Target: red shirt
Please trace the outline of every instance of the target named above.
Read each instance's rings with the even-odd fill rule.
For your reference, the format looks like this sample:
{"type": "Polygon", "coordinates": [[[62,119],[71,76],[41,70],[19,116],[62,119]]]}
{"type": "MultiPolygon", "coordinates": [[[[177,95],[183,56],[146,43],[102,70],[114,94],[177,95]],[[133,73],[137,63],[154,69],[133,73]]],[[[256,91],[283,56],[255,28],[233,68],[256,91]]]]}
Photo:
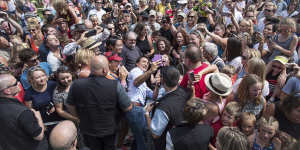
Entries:
{"type": "Polygon", "coordinates": [[[19,93],[14,97],[17,99],[22,103],[24,103],[24,98],[25,92],[22,86],[22,84],[19,84],[19,89],[20,89],[19,93]]]}
{"type": "MultiPolygon", "coordinates": [[[[206,75],[202,75],[201,80],[198,82],[194,83],[195,92],[195,96],[199,98],[203,98],[203,95],[208,92],[208,91],[205,84],[204,80],[206,75]]],[[[189,73],[191,72],[189,72],[185,74],[180,84],[181,87],[186,88],[187,88],[189,79],[189,73]]],[[[208,67],[208,65],[204,63],[202,65],[192,71],[194,71],[194,74],[196,74],[207,67],[208,67]]]]}

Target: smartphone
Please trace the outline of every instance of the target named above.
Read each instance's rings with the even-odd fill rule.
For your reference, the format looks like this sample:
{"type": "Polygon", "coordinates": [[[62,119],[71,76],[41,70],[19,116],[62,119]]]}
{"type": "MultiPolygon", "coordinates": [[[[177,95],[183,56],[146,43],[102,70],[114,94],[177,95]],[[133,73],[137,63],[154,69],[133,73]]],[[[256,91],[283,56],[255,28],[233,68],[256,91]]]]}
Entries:
{"type": "Polygon", "coordinates": [[[93,29],[95,30],[88,31],[85,35],[85,37],[90,37],[96,35],[97,31],[98,30],[93,29]]]}
{"type": "Polygon", "coordinates": [[[193,71],[189,73],[189,77],[191,81],[195,81],[194,72],[195,71],[193,71]]]}
{"type": "Polygon", "coordinates": [[[162,55],[158,54],[155,54],[153,58],[152,57],[152,62],[156,62],[160,60],[162,60],[162,55]]]}
{"type": "Polygon", "coordinates": [[[186,52],[185,51],[187,47],[185,45],[181,47],[182,52],[186,52]]]}

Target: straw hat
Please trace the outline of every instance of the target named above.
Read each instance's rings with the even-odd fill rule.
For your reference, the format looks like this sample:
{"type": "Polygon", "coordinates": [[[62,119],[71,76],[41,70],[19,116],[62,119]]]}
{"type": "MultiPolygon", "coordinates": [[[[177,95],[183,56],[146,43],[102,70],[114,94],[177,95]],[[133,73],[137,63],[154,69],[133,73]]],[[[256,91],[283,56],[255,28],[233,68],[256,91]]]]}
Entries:
{"type": "Polygon", "coordinates": [[[230,94],[232,91],[232,82],[230,77],[223,73],[212,73],[205,76],[205,83],[208,89],[212,91],[218,95],[222,96],[226,96],[230,94]]]}
{"type": "Polygon", "coordinates": [[[92,36],[88,38],[80,43],[81,47],[86,49],[90,49],[90,50],[95,48],[99,46],[100,44],[101,46],[101,42],[97,41],[94,36],[92,36]]]}

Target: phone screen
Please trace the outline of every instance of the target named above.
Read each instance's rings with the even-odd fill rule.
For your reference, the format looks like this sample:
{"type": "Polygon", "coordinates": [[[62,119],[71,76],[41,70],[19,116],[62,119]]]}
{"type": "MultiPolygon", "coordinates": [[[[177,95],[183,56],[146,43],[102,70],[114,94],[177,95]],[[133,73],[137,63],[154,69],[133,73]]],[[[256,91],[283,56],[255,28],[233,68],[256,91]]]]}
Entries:
{"type": "Polygon", "coordinates": [[[162,59],[162,55],[159,54],[155,54],[152,60],[152,62],[156,62],[162,59]]]}
{"type": "Polygon", "coordinates": [[[182,46],[181,49],[183,53],[185,51],[187,47],[186,46],[182,46]]]}

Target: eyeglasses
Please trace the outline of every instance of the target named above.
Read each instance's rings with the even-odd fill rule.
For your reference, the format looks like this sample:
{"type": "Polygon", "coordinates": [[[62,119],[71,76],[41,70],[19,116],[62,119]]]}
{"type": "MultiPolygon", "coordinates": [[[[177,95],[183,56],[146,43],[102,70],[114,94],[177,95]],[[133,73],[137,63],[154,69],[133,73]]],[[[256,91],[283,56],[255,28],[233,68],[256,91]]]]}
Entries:
{"type": "Polygon", "coordinates": [[[128,41],[132,42],[136,42],[136,39],[128,39],[128,41]]]}
{"type": "Polygon", "coordinates": [[[196,16],[188,16],[188,18],[194,18],[196,16]]]}
{"type": "Polygon", "coordinates": [[[37,30],[35,29],[30,29],[27,31],[31,32],[35,32],[37,30]]]}
{"type": "Polygon", "coordinates": [[[33,63],[34,62],[35,62],[39,61],[38,57],[40,56],[37,56],[36,58],[29,60],[29,61],[33,63]]]}
{"type": "Polygon", "coordinates": [[[8,86],[5,88],[0,90],[1,91],[2,91],[9,88],[17,86],[19,82],[16,80],[16,82],[12,85],[8,86]]]}
{"type": "Polygon", "coordinates": [[[45,70],[41,67],[39,66],[34,66],[30,68],[29,67],[28,72],[32,72],[41,70],[45,70]]]}
{"type": "Polygon", "coordinates": [[[265,9],[264,11],[268,12],[272,12],[274,10],[265,9]]]}
{"type": "Polygon", "coordinates": [[[106,28],[111,31],[112,30],[115,28],[106,28]]]}

